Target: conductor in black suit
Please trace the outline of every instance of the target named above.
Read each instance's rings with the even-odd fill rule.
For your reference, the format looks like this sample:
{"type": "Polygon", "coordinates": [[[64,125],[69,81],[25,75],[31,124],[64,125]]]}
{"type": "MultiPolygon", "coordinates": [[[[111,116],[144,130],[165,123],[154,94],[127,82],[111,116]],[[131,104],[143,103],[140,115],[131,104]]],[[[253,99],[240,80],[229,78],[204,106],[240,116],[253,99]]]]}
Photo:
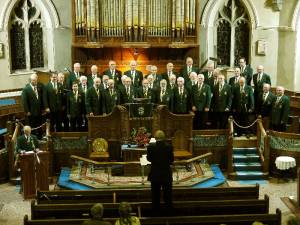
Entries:
{"type": "Polygon", "coordinates": [[[166,205],[166,209],[170,210],[172,207],[172,180],[173,182],[172,173],[172,165],[174,160],[173,149],[172,145],[168,144],[165,140],[165,135],[163,131],[160,130],[156,131],[154,136],[156,140],[156,143],[150,143],[147,149],[147,160],[151,162],[151,170],[147,179],[151,182],[152,202],[153,211],[156,215],[160,210],[160,191],[162,187],[164,201],[166,205]]]}

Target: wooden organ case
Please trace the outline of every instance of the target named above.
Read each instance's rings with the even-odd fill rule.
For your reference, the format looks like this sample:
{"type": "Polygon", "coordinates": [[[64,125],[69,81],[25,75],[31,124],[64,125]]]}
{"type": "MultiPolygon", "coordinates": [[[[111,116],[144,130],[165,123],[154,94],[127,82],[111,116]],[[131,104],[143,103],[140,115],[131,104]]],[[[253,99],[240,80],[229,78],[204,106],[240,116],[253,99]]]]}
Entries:
{"type": "Polygon", "coordinates": [[[199,0],[72,0],[72,16],[73,20],[72,27],[72,59],[73,63],[80,62],[85,73],[90,73],[90,66],[96,64],[101,72],[108,68],[108,62],[111,58],[116,61],[119,69],[123,72],[129,68],[129,62],[134,59],[138,61],[138,69],[147,74],[145,65],[157,65],[160,73],[165,71],[166,64],[172,61],[175,67],[174,69],[178,71],[181,66],[185,64],[186,57],[191,56],[194,60],[194,64],[197,65],[199,61],[199,40],[198,36],[199,32],[199,0]]]}

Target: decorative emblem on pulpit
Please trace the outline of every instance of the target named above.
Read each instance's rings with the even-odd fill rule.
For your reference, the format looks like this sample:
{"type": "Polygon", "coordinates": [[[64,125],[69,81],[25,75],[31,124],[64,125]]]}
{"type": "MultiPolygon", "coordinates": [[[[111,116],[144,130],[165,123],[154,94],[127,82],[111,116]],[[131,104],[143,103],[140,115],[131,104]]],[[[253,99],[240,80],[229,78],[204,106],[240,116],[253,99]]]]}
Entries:
{"type": "Polygon", "coordinates": [[[141,105],[138,109],[138,114],[141,116],[143,116],[145,112],[145,108],[142,106],[141,105]]]}
{"type": "Polygon", "coordinates": [[[98,138],[94,140],[92,146],[93,144],[92,152],[93,150],[93,154],[100,154],[106,152],[108,148],[108,144],[106,140],[102,138],[98,138]]]}

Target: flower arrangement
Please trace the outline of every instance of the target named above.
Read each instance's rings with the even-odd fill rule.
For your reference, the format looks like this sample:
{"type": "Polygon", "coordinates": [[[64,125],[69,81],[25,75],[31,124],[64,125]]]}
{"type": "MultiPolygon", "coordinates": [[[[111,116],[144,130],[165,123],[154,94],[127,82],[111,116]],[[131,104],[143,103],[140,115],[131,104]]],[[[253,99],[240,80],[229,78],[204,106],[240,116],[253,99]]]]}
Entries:
{"type": "Polygon", "coordinates": [[[145,127],[141,127],[136,130],[134,127],[131,133],[132,140],[138,147],[142,147],[149,143],[150,139],[150,133],[147,133],[147,129],[145,127]]]}

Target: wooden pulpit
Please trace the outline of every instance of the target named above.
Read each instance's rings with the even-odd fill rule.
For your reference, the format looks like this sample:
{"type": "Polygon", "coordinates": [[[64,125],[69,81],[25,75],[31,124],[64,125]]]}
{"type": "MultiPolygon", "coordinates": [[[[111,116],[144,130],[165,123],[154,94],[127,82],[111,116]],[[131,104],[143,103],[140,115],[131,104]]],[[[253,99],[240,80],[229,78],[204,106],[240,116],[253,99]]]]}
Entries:
{"type": "Polygon", "coordinates": [[[20,165],[21,173],[22,191],[24,199],[33,198],[37,195],[36,194],[37,189],[40,190],[49,190],[49,184],[48,180],[49,170],[49,152],[43,151],[37,153],[36,154],[31,152],[29,153],[20,154],[20,165]]]}

